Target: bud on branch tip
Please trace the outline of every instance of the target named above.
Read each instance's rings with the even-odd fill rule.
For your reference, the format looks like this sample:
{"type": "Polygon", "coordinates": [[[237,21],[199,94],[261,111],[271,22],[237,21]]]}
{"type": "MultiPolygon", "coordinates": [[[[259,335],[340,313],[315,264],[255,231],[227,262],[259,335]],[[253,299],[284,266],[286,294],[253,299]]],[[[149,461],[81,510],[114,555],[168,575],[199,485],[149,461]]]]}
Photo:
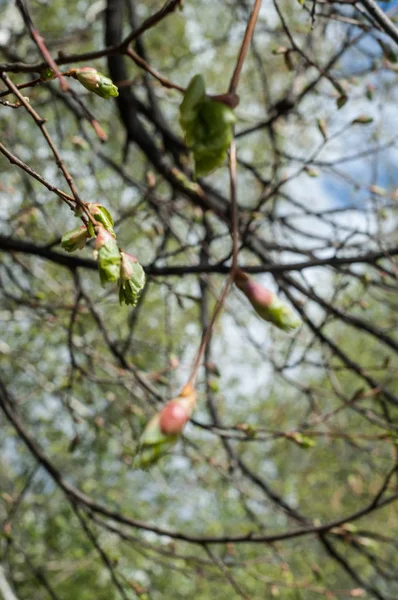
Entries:
{"type": "Polygon", "coordinates": [[[76,79],[87,89],[103,98],[108,99],[112,97],[117,97],[119,94],[117,86],[113,83],[111,79],[105,76],[92,67],[84,67],[80,68],[74,68],[69,70],[68,74],[76,79]]]}
{"type": "Polygon", "coordinates": [[[177,441],[179,436],[182,432],[185,425],[190,418],[196,405],[196,393],[192,385],[188,384],[182,390],[179,396],[171,400],[164,406],[162,410],[153,416],[146,426],[141,436],[139,446],[139,452],[134,465],[139,468],[145,468],[150,466],[159,460],[177,441]]]}
{"type": "Polygon", "coordinates": [[[291,331],[301,326],[302,322],[300,318],[294,313],[290,306],[281,301],[276,294],[268,290],[254,280],[245,272],[238,270],[235,275],[235,284],[245,295],[259,316],[264,320],[272,323],[279,328],[285,331],[291,331]]]}

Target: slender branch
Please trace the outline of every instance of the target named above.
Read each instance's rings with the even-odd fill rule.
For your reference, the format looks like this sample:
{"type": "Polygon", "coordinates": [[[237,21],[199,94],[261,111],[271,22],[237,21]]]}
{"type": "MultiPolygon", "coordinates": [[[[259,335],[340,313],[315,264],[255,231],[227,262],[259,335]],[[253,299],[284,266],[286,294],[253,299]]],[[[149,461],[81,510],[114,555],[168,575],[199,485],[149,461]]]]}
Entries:
{"type": "Polygon", "coordinates": [[[16,0],[16,4],[19,10],[33,40],[36,44],[47,64],[54,72],[56,76],[60,79],[61,90],[65,92],[69,90],[69,86],[47,48],[43,38],[35,27],[24,0],[16,0]]]}
{"type": "Polygon", "coordinates": [[[169,89],[174,89],[184,94],[185,89],[179,85],[175,84],[166,78],[162,76],[155,70],[140,56],[131,48],[127,48],[124,53],[131,58],[136,64],[150,74],[165,87],[169,89]]]}
{"type": "Polygon", "coordinates": [[[141,26],[139,27],[125,38],[121,45],[121,49],[127,48],[131,42],[135,40],[139,37],[146,31],[156,25],[167,16],[174,12],[178,6],[182,6],[182,0],[167,0],[165,4],[158,12],[151,16],[143,22],[141,26]]]}
{"type": "Polygon", "coordinates": [[[230,81],[229,90],[229,94],[235,94],[238,86],[241,73],[243,65],[254,31],[260,9],[262,0],[255,0],[254,7],[249,19],[240,51],[234,71],[230,81]]]}
{"type": "Polygon", "coordinates": [[[40,117],[37,112],[33,109],[10,79],[6,73],[0,73],[0,76],[8,87],[14,94],[32,117],[39,128],[54,156],[57,166],[61,169],[62,173],[72,192],[76,205],[81,208],[93,225],[95,227],[97,223],[81,199],[78,193],[72,177],[60,155],[55,145],[44,124],[45,120],[40,117]]]}
{"type": "MultiPolygon", "coordinates": [[[[386,259],[386,254],[391,256],[398,256],[398,246],[382,252],[371,252],[363,255],[348,257],[335,257],[290,263],[271,263],[256,265],[241,265],[240,268],[246,272],[253,274],[266,273],[279,274],[294,271],[300,272],[310,268],[315,268],[321,266],[326,266],[334,268],[349,264],[375,264],[382,259],[386,259]]],[[[97,266],[94,260],[59,253],[46,246],[41,246],[27,241],[14,239],[0,234],[0,251],[24,253],[42,257],[73,269],[79,267],[96,270],[97,266]]],[[[160,267],[153,265],[146,266],[145,270],[148,275],[157,276],[184,276],[203,273],[226,274],[230,273],[230,267],[223,264],[210,265],[206,264],[196,265],[179,265],[160,267]]]]}

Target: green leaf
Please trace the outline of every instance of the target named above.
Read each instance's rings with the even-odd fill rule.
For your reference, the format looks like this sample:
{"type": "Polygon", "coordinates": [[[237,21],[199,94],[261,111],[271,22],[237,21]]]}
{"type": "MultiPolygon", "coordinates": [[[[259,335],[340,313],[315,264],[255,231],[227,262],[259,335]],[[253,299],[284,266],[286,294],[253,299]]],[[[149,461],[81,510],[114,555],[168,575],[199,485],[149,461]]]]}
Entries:
{"type": "Polygon", "coordinates": [[[180,107],[180,123],[185,133],[185,141],[188,147],[192,150],[195,162],[195,176],[204,176],[223,164],[227,156],[227,152],[233,137],[233,124],[237,121],[232,109],[224,103],[206,97],[203,77],[197,74],[191,81],[187,89],[180,107]]]}
{"type": "Polygon", "coordinates": [[[120,270],[120,263],[121,261],[118,246],[115,239],[110,240],[99,249],[98,254],[98,264],[101,283],[103,285],[108,282],[113,282],[119,280],[120,270]]]}
{"type": "Polygon", "coordinates": [[[114,221],[112,216],[107,208],[102,205],[98,203],[88,203],[87,206],[88,209],[96,221],[102,224],[109,233],[116,237],[113,229],[114,221]]]}
{"type": "Polygon", "coordinates": [[[119,299],[120,305],[126,304],[127,305],[136,306],[139,297],[145,285],[146,278],[144,270],[141,265],[137,262],[135,258],[121,251],[120,283],[119,284],[119,299]]]}
{"type": "Polygon", "coordinates": [[[81,226],[65,233],[62,238],[61,243],[61,247],[68,252],[72,252],[81,249],[85,246],[88,239],[92,237],[89,231],[86,226],[81,226]]]}
{"type": "Polygon", "coordinates": [[[203,76],[199,74],[192,78],[185,92],[183,101],[180,106],[180,122],[183,129],[196,119],[198,105],[205,100],[205,85],[203,76]]]}

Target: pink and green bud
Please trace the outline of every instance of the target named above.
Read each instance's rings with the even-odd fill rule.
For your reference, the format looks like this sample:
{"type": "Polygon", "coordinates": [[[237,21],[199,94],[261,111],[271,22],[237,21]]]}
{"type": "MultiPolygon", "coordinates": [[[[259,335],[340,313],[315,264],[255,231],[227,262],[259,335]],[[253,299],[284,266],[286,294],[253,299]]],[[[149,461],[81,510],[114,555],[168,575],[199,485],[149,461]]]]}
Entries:
{"type": "Polygon", "coordinates": [[[82,226],[68,232],[63,235],[61,242],[61,247],[68,252],[73,252],[77,250],[82,249],[86,244],[87,240],[91,237],[89,232],[86,226],[82,226]]]}
{"type": "Polygon", "coordinates": [[[281,301],[276,294],[268,290],[254,280],[245,272],[238,270],[235,276],[235,284],[245,295],[259,316],[264,320],[272,323],[279,328],[285,331],[291,331],[301,326],[302,322],[300,318],[294,313],[290,306],[281,301]]]}
{"type": "Polygon", "coordinates": [[[184,387],[179,396],[168,402],[164,408],[151,419],[145,428],[141,437],[139,451],[135,464],[138,468],[145,468],[150,466],[156,462],[167,453],[170,448],[176,443],[191,415],[196,405],[196,392],[192,386],[189,384],[184,387]]]}
{"type": "Polygon", "coordinates": [[[160,412],[159,424],[161,432],[166,435],[176,435],[180,433],[190,417],[190,412],[188,408],[176,400],[174,400],[169,402],[165,408],[160,412]]]}
{"type": "Polygon", "coordinates": [[[121,261],[120,268],[119,299],[120,305],[126,304],[134,307],[137,303],[139,296],[145,285],[146,278],[144,270],[135,257],[122,251],[120,253],[121,261]]]}
{"type": "Polygon", "coordinates": [[[105,76],[92,67],[84,67],[80,68],[76,68],[70,69],[69,74],[76,79],[87,89],[103,98],[108,99],[111,97],[117,97],[119,94],[117,86],[115,86],[111,79],[105,76]]]}
{"type": "Polygon", "coordinates": [[[98,223],[102,224],[105,229],[115,237],[116,237],[113,229],[114,223],[113,218],[108,209],[99,203],[86,203],[86,206],[90,213],[98,223]]]}
{"type": "Polygon", "coordinates": [[[103,285],[108,282],[114,282],[119,278],[120,268],[120,255],[118,246],[114,237],[102,226],[97,227],[97,235],[95,245],[96,250],[98,251],[98,265],[101,283],[103,285]]]}

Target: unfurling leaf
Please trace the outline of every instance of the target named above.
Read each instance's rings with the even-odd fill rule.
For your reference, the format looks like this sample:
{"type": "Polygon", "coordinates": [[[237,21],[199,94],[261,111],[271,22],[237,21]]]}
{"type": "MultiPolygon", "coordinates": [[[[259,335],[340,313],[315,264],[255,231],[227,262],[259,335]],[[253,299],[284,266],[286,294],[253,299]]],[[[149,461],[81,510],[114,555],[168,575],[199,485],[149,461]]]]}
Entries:
{"type": "Polygon", "coordinates": [[[272,323],[279,328],[285,331],[291,331],[301,326],[302,322],[300,318],[294,313],[290,306],[281,301],[276,294],[268,290],[254,280],[245,272],[238,270],[235,276],[235,284],[245,295],[252,305],[257,314],[264,320],[272,323]]]}
{"type": "Polygon", "coordinates": [[[68,252],[72,252],[81,249],[85,246],[87,241],[91,236],[86,226],[82,226],[74,229],[64,234],[61,241],[61,247],[68,252]]]}
{"type": "Polygon", "coordinates": [[[86,205],[88,210],[95,220],[102,224],[105,229],[110,233],[111,233],[113,237],[117,237],[116,236],[113,229],[114,222],[113,218],[108,209],[99,203],[87,203],[86,205]]]}
{"type": "Polygon", "coordinates": [[[117,86],[113,83],[111,79],[105,76],[92,67],[84,67],[80,68],[74,68],[69,70],[69,74],[76,79],[87,89],[103,98],[108,99],[112,97],[117,97],[119,94],[117,86]]]}
{"type": "Polygon", "coordinates": [[[232,109],[222,102],[206,97],[204,80],[202,75],[195,75],[191,81],[185,93],[183,101],[180,106],[180,123],[185,135],[186,145],[192,150],[195,162],[195,176],[205,176],[224,163],[233,135],[233,124],[237,121],[232,109]]]}
{"type": "Polygon", "coordinates": [[[119,279],[121,259],[118,247],[115,238],[101,225],[98,229],[96,240],[95,247],[98,252],[98,265],[101,284],[104,284],[108,282],[113,282],[119,279]]]}
{"type": "Polygon", "coordinates": [[[126,304],[134,307],[137,303],[140,294],[144,288],[146,279],[144,270],[135,257],[124,252],[120,252],[121,262],[120,268],[119,299],[120,305],[126,304]]]}
{"type": "Polygon", "coordinates": [[[168,451],[177,441],[192,413],[196,405],[196,393],[192,385],[188,384],[182,390],[180,395],[168,402],[165,407],[150,420],[146,426],[140,438],[138,454],[135,461],[136,468],[146,468],[157,462],[160,458],[164,456],[168,451]]]}

